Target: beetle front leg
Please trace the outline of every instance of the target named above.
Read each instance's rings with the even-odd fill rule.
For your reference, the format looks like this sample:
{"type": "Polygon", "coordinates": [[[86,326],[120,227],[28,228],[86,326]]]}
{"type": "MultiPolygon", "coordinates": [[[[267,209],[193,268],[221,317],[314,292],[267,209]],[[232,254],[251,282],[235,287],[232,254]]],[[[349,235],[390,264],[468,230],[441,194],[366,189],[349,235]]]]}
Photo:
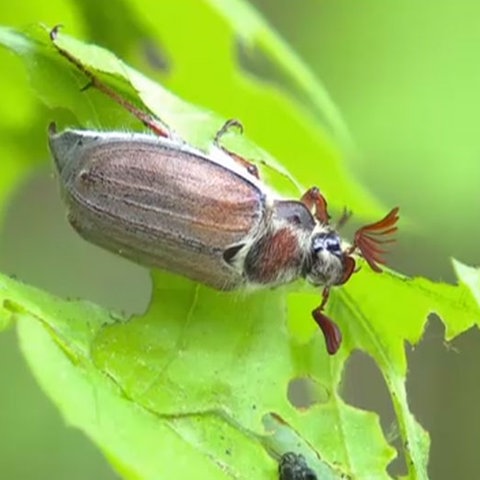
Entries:
{"type": "Polygon", "coordinates": [[[356,273],[359,269],[356,268],[356,263],[354,258],[348,254],[344,252],[344,271],[343,275],[341,279],[337,284],[338,285],[342,285],[346,283],[354,273],[356,273]]]}
{"type": "Polygon", "coordinates": [[[57,24],[50,32],[50,38],[55,49],[81,72],[87,77],[88,81],[87,85],[80,90],[84,91],[91,87],[95,88],[108,96],[119,105],[128,111],[139,120],[148,128],[157,135],[162,137],[171,138],[174,136],[172,131],[159,119],[135,106],[133,103],[120,95],[114,90],[104,83],[95,75],[78,59],[69,52],[58,45],[57,42],[58,33],[61,26],[57,24]]]}
{"type": "Polygon", "coordinates": [[[228,119],[222,126],[215,135],[213,142],[215,146],[216,146],[222,150],[243,167],[252,175],[258,179],[260,178],[258,168],[252,163],[243,157],[221,145],[220,142],[221,138],[226,134],[233,128],[237,128],[243,134],[243,126],[239,120],[233,119],[228,119]]]}
{"type": "Polygon", "coordinates": [[[324,287],[322,294],[322,301],[319,307],[312,311],[312,315],[315,321],[322,331],[325,339],[327,351],[331,356],[338,351],[342,341],[342,335],[340,330],[336,323],[323,313],[326,304],[328,300],[330,291],[328,287],[324,287]]]}
{"type": "Polygon", "coordinates": [[[312,187],[308,190],[307,190],[300,200],[310,211],[314,210],[314,215],[317,220],[324,224],[328,224],[330,219],[327,208],[327,203],[325,198],[317,187],[312,187]]]}

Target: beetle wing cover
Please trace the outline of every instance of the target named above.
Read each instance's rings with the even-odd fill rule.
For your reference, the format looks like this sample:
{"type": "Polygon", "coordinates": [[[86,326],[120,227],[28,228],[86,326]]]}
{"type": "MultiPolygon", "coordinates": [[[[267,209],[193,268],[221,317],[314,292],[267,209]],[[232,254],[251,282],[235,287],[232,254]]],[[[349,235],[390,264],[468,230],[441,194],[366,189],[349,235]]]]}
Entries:
{"type": "MultiPolygon", "coordinates": [[[[68,161],[61,168],[62,185],[66,199],[70,206],[69,219],[74,227],[88,240],[140,263],[178,273],[219,289],[230,289],[239,286],[242,275],[226,264],[222,253],[231,245],[240,243],[262,222],[264,205],[262,192],[245,178],[231,170],[210,160],[206,157],[157,138],[148,136],[124,138],[126,134],[105,138],[101,134],[97,137],[79,138],[70,150],[68,161]]],[[[51,148],[56,158],[55,141],[55,136],[51,141],[51,148]]]]}

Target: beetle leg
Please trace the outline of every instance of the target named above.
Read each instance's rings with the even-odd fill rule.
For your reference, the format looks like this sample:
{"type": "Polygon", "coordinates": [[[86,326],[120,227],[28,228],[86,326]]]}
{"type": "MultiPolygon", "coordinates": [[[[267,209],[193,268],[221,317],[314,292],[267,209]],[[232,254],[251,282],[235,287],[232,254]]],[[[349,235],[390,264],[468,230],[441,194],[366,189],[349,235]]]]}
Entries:
{"type": "Polygon", "coordinates": [[[344,284],[349,280],[353,273],[356,273],[358,270],[357,271],[355,267],[356,265],[354,258],[347,254],[344,254],[344,271],[342,279],[338,283],[338,285],[342,285],[344,284]]]}
{"type": "Polygon", "coordinates": [[[351,217],[352,215],[352,211],[347,209],[345,206],[342,214],[336,223],[335,230],[338,230],[342,228],[348,221],[351,217]]]}
{"type": "Polygon", "coordinates": [[[327,351],[331,356],[338,351],[342,341],[342,335],[340,330],[336,323],[335,323],[327,316],[323,312],[323,311],[328,300],[330,291],[328,287],[325,287],[322,292],[322,301],[319,307],[312,311],[312,315],[315,321],[322,331],[325,339],[327,351]]]}
{"type": "Polygon", "coordinates": [[[111,98],[115,102],[128,111],[144,124],[148,128],[157,135],[168,138],[173,136],[169,128],[159,119],[135,106],[132,102],[123,97],[94,75],[81,61],[58,45],[56,41],[61,25],[56,25],[50,32],[50,38],[55,49],[81,72],[87,77],[89,81],[87,85],[81,89],[84,91],[91,87],[95,88],[111,98]]]}
{"type": "Polygon", "coordinates": [[[226,134],[233,128],[237,128],[242,135],[243,131],[243,126],[241,122],[239,120],[235,119],[228,119],[216,133],[213,142],[218,146],[222,136],[223,137],[226,134]]]}
{"type": "Polygon", "coordinates": [[[229,150],[224,147],[220,147],[223,151],[229,155],[233,159],[242,166],[252,175],[256,178],[258,179],[260,178],[259,173],[257,166],[247,160],[243,157],[229,150]]]}
{"type": "Polygon", "coordinates": [[[228,119],[218,131],[215,135],[213,141],[214,145],[222,150],[243,167],[252,175],[258,179],[259,179],[259,172],[257,167],[252,163],[243,157],[233,152],[220,144],[221,138],[226,134],[233,128],[237,128],[243,134],[243,126],[239,120],[235,119],[228,119]]]}
{"type": "Polygon", "coordinates": [[[324,196],[320,192],[319,187],[312,187],[304,193],[300,200],[309,210],[314,210],[314,215],[317,220],[324,224],[328,224],[330,219],[327,208],[327,202],[324,196]]]}

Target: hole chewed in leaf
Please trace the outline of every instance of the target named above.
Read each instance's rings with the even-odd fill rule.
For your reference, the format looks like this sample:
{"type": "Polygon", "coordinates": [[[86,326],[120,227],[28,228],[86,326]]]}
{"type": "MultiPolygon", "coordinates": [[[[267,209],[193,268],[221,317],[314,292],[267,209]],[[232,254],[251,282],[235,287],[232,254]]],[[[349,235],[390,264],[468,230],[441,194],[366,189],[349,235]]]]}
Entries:
{"type": "Polygon", "coordinates": [[[407,378],[407,390],[413,410],[425,429],[429,431],[432,439],[429,468],[429,478],[468,478],[467,472],[477,471],[478,461],[478,451],[476,443],[480,426],[480,420],[477,414],[480,401],[480,390],[478,382],[478,366],[480,359],[480,333],[478,328],[472,328],[449,341],[445,338],[448,334],[441,318],[431,313],[422,339],[409,354],[410,367],[407,378]]]}
{"type": "Polygon", "coordinates": [[[298,377],[290,380],[287,391],[288,399],[293,406],[298,409],[308,409],[317,404],[327,402],[329,397],[328,391],[319,383],[307,377],[298,377]]]}
{"type": "Polygon", "coordinates": [[[342,395],[349,404],[360,409],[378,413],[385,438],[397,451],[397,457],[388,467],[389,472],[395,475],[406,475],[406,465],[394,411],[390,396],[384,380],[378,367],[371,357],[359,351],[354,351],[346,363],[343,375],[343,384],[342,395]]]}

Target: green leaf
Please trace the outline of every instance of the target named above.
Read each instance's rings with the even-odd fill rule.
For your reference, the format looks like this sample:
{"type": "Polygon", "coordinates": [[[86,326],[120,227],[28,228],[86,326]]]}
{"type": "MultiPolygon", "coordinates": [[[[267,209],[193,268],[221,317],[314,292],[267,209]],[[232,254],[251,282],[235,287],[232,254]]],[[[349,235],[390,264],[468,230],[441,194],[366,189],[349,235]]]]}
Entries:
{"type": "MultiPolygon", "coordinates": [[[[2,162],[0,180],[0,218],[3,217],[6,204],[10,196],[31,166],[37,164],[36,157],[39,151],[32,148],[33,144],[37,145],[38,137],[29,131],[30,139],[24,130],[25,124],[34,124],[38,121],[35,109],[35,104],[32,98],[25,96],[24,92],[26,81],[24,71],[10,53],[1,57],[2,69],[9,74],[0,76],[0,92],[9,92],[2,97],[2,114],[0,118],[0,155],[2,162]]],[[[11,41],[15,40],[13,31],[11,41]]]]}
{"type": "Polygon", "coordinates": [[[232,28],[252,50],[256,47],[265,51],[268,56],[277,63],[284,73],[292,78],[298,89],[302,91],[312,102],[317,114],[341,145],[347,150],[353,149],[353,140],[347,126],[340,113],[325,87],[314,75],[290,47],[254,9],[250,4],[239,0],[234,0],[228,3],[216,0],[206,0],[214,8],[228,21],[232,28]]]}
{"type": "MultiPolygon", "coordinates": [[[[174,478],[274,478],[276,467],[273,458],[288,450],[301,450],[322,479],[339,478],[342,474],[357,478],[389,478],[386,468],[396,454],[385,440],[376,414],[351,408],[340,396],[339,386],[346,358],[355,347],[369,353],[377,362],[391,394],[409,467],[409,478],[425,478],[429,439],[409,411],[405,387],[406,368],[404,342],[417,343],[429,313],[438,313],[446,324],[449,339],[479,321],[478,273],[456,263],[462,284],[457,287],[439,284],[422,279],[407,279],[389,271],[379,276],[365,268],[333,296],[328,312],[341,326],[345,338],[341,352],[333,358],[326,355],[322,336],[314,329],[308,312],[319,303],[319,294],[295,293],[288,296],[290,335],[285,328],[286,293],[285,289],[251,294],[223,294],[167,274],[155,275],[152,303],[146,315],[124,322],[102,309],[83,302],[64,302],[3,276],[0,285],[0,326],[14,317],[18,320],[23,351],[40,382],[70,422],[84,431],[98,444],[124,478],[156,478],[167,475],[174,478]],[[309,379],[321,394],[314,395],[314,404],[306,410],[297,409],[286,397],[291,379],[309,379]]],[[[70,125],[74,116],[82,127],[112,128],[137,124],[95,90],[79,91],[87,83],[84,75],[72,69],[50,44],[45,29],[26,34],[1,29],[0,41],[21,55],[29,67],[32,81],[42,100],[70,125]]],[[[139,99],[199,147],[207,143],[223,120],[183,101],[118,60],[107,51],[61,36],[59,42],[121,93],[140,103],[139,99]]],[[[368,213],[374,210],[370,198],[355,186],[323,133],[320,143],[310,142],[304,162],[310,176],[315,158],[327,158],[324,167],[327,188],[351,199],[351,206],[368,213]]],[[[204,33],[198,44],[203,48],[218,41],[221,34],[232,43],[234,30],[198,3],[193,8],[204,33]]],[[[158,18],[153,2],[143,2],[151,8],[148,21],[157,20],[165,28],[167,45],[174,40],[172,20],[176,7],[169,4],[158,18]]],[[[188,64],[187,73],[176,72],[168,79],[181,91],[191,79],[194,65],[188,64]]],[[[288,67],[296,64],[272,39],[272,32],[264,40],[288,67]]],[[[232,92],[222,83],[228,76],[212,65],[212,74],[223,86],[216,95],[224,100],[232,92]]],[[[239,18],[250,18],[253,38],[267,26],[254,22],[250,9],[239,18]]],[[[293,113],[293,106],[276,92],[272,104],[293,113]]],[[[269,97],[268,89],[249,82],[247,91],[269,97]]],[[[302,179],[297,159],[298,155],[284,161],[302,179]]],[[[280,144],[292,143],[281,130],[274,132],[280,144]]],[[[246,81],[232,60],[235,81],[246,81]]],[[[147,6],[138,6],[137,14],[147,21],[147,6]]],[[[187,48],[178,46],[179,58],[187,58],[187,48]]],[[[222,66],[228,65],[225,51],[222,66]]],[[[245,104],[251,106],[253,94],[245,104]]]]}

